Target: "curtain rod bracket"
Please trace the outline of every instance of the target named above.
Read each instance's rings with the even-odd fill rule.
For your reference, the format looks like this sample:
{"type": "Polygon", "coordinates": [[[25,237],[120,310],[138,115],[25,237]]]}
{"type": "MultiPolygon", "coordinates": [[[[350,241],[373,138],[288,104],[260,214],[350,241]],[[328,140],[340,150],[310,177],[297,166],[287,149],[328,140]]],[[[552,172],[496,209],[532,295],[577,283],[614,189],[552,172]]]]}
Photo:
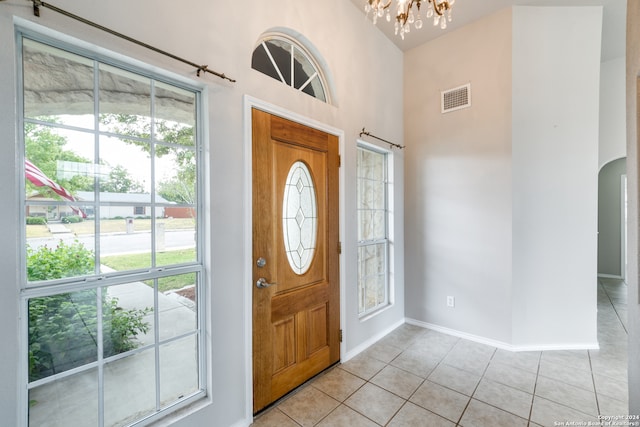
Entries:
{"type": "Polygon", "coordinates": [[[397,144],[391,142],[376,136],[366,131],[364,127],[363,128],[359,135],[360,135],[361,138],[363,135],[368,136],[383,142],[389,144],[391,148],[394,148],[403,149],[406,147],[401,145],[397,144]]]}
{"type": "Polygon", "coordinates": [[[201,73],[202,72],[206,72],[208,68],[208,65],[202,65],[197,69],[197,73],[196,73],[199,78],[201,73]]]}
{"type": "Polygon", "coordinates": [[[34,0],[33,3],[33,10],[34,16],[39,17],[40,17],[40,10],[39,5],[40,7],[40,2],[36,0],[34,0]]]}

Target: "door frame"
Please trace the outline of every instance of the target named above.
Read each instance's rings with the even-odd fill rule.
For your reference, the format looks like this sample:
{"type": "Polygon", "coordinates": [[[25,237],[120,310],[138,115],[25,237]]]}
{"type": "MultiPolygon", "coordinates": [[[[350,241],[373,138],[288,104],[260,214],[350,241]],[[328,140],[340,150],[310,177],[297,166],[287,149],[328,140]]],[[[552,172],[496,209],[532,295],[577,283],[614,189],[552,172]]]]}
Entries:
{"type": "MultiPolygon", "coordinates": [[[[254,108],[301,124],[337,136],[339,141],[339,155],[344,159],[344,131],[301,115],[297,113],[245,94],[243,98],[244,154],[244,219],[244,256],[243,288],[244,302],[243,307],[245,323],[244,327],[245,367],[245,412],[247,420],[253,420],[253,355],[252,336],[253,332],[252,323],[252,288],[249,287],[253,280],[253,270],[252,266],[253,252],[252,232],[253,226],[252,181],[252,115],[251,110],[254,108]]],[[[347,336],[345,303],[346,297],[344,259],[345,261],[345,250],[339,255],[340,305],[340,323],[344,336],[347,336]]],[[[339,167],[339,241],[344,242],[345,206],[345,167],[339,167]]],[[[346,339],[340,343],[340,356],[342,360],[346,353],[346,339]]]]}

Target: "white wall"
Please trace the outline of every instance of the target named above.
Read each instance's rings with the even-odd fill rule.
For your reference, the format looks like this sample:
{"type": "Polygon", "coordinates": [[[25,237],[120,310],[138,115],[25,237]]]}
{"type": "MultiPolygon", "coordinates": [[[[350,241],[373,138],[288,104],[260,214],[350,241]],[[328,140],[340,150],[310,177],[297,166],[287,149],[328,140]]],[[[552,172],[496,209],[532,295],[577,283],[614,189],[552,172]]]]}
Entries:
{"type": "MultiPolygon", "coordinates": [[[[210,165],[208,220],[211,224],[207,238],[212,244],[208,262],[210,276],[209,311],[211,403],[195,413],[188,413],[175,425],[186,426],[204,425],[221,426],[249,424],[250,401],[248,396],[251,379],[246,370],[250,339],[245,333],[251,309],[244,304],[252,283],[246,280],[248,236],[245,232],[247,178],[243,98],[246,94],[344,132],[342,144],[343,159],[342,230],[343,253],[341,271],[346,293],[344,326],[347,352],[404,318],[403,269],[403,240],[396,242],[395,276],[398,293],[395,306],[363,324],[357,317],[356,276],[355,156],[358,133],[364,125],[373,133],[402,144],[402,54],[349,2],[338,0],[315,2],[280,0],[252,3],[246,9],[235,2],[191,1],[187,8],[167,0],[133,2],[118,0],[108,2],[59,0],[57,6],[158,47],[218,70],[238,80],[234,85],[209,75],[197,79],[193,69],[72,21],[44,8],[39,19],[32,16],[31,5],[19,0],[7,0],[0,5],[0,105],[0,133],[3,137],[0,176],[0,195],[5,204],[5,212],[0,230],[8,243],[0,248],[0,273],[5,280],[0,289],[0,341],[0,412],[6,425],[17,425],[18,387],[17,381],[19,337],[18,329],[19,252],[17,220],[18,208],[16,153],[16,87],[13,14],[63,33],[198,81],[209,92],[205,119],[208,123],[207,158],[210,165]],[[251,69],[251,54],[261,32],[273,27],[289,27],[301,33],[312,42],[325,59],[335,83],[337,106],[328,105],[285,86],[251,69]]],[[[395,156],[396,231],[401,237],[403,230],[403,154],[395,156]]]]}
{"type": "Polygon", "coordinates": [[[552,8],[514,7],[513,14],[513,301],[514,318],[513,343],[518,346],[553,347],[588,347],[596,344],[597,189],[599,116],[600,50],[602,11],[601,7],[552,8]]]}
{"type": "Polygon", "coordinates": [[[511,101],[511,10],[506,9],[452,32],[448,32],[431,42],[405,53],[405,73],[406,195],[406,307],[407,317],[419,323],[438,326],[502,342],[511,341],[511,101]],[[440,91],[471,82],[472,107],[445,114],[440,113],[440,91]],[[446,296],[455,296],[455,308],[446,308],[446,296]]]}
{"type": "Polygon", "coordinates": [[[596,240],[599,113],[601,8],[550,8],[514,7],[497,13],[412,50],[405,54],[405,130],[408,149],[406,164],[406,237],[407,317],[413,321],[513,349],[592,347],[596,345],[596,240]],[[471,82],[472,108],[441,115],[439,110],[438,91],[471,82]],[[446,295],[456,297],[456,308],[446,308],[446,295]]]}
{"type": "Polygon", "coordinates": [[[626,109],[625,100],[626,96],[625,89],[625,56],[601,63],[600,96],[600,112],[599,149],[598,164],[600,169],[609,162],[626,156],[626,109]]]}

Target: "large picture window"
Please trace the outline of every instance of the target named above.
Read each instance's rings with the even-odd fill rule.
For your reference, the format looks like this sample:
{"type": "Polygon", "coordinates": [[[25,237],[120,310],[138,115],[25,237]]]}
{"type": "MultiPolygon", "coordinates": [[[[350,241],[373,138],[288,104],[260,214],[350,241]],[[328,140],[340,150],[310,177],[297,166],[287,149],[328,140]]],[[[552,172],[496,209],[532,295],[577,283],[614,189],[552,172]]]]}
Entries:
{"type": "Polygon", "coordinates": [[[204,274],[201,231],[199,93],[198,89],[113,62],[74,48],[27,35],[19,37],[24,135],[24,217],[24,281],[21,295],[23,310],[25,409],[29,426],[117,426],[144,424],[205,394],[202,296],[204,284],[204,274]]]}
{"type": "Polygon", "coordinates": [[[389,194],[388,175],[388,153],[362,145],[357,148],[357,204],[358,226],[358,298],[359,304],[358,311],[361,317],[374,312],[390,304],[389,269],[389,213],[388,206],[389,194]]]}

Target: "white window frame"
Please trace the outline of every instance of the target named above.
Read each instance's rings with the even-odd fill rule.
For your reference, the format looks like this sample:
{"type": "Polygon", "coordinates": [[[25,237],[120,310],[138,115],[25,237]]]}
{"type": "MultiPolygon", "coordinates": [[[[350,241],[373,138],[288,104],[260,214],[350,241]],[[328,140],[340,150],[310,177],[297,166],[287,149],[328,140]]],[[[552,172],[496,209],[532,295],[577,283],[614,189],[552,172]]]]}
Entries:
{"type": "MultiPolygon", "coordinates": [[[[187,396],[130,424],[137,426],[148,425],[208,396],[207,352],[206,301],[208,282],[205,266],[206,255],[204,206],[208,203],[205,199],[206,163],[204,157],[204,141],[205,127],[203,115],[205,88],[152,66],[109,52],[102,48],[61,35],[44,34],[28,26],[16,26],[16,47],[18,68],[17,97],[18,123],[19,198],[20,244],[20,320],[19,376],[20,392],[20,425],[28,427],[29,389],[45,383],[72,376],[80,371],[100,367],[122,356],[113,356],[105,361],[99,356],[98,361],[35,381],[30,386],[28,372],[28,317],[28,299],[84,290],[96,289],[99,299],[103,289],[120,284],[190,273],[196,273],[197,303],[197,323],[194,331],[153,343],[157,355],[159,346],[195,335],[198,348],[198,391],[187,396]],[[25,229],[26,207],[24,162],[25,158],[23,78],[22,41],[23,37],[91,59],[96,62],[112,66],[167,84],[193,92],[196,98],[195,151],[197,168],[196,237],[196,262],[145,270],[97,274],[38,282],[28,282],[26,272],[26,233],[25,229]]],[[[99,427],[104,425],[104,405],[99,401],[99,427]]],[[[104,395],[104,380],[99,379],[99,397],[104,395]]],[[[160,370],[156,365],[156,393],[158,393],[160,370]]],[[[96,233],[96,246],[99,247],[100,234],[96,233]]],[[[98,325],[103,322],[98,313],[98,325]]],[[[138,351],[133,350],[125,354],[132,354],[138,351]]],[[[158,321],[156,313],[154,322],[158,321]]],[[[61,202],[51,202],[57,205],[61,202]]]]}
{"type": "MultiPolygon", "coordinates": [[[[364,311],[360,312],[360,302],[362,295],[360,271],[359,264],[356,268],[358,293],[358,306],[357,308],[359,319],[363,321],[367,320],[392,306],[394,302],[393,269],[393,264],[391,261],[393,258],[393,228],[392,211],[390,208],[393,202],[393,186],[391,177],[393,176],[393,152],[363,141],[358,141],[357,146],[357,151],[362,150],[367,150],[379,154],[384,155],[385,169],[385,238],[372,240],[358,240],[357,245],[358,249],[365,246],[372,245],[384,244],[385,295],[385,299],[374,307],[364,311]]],[[[358,164],[356,159],[356,180],[359,180],[358,164]]],[[[356,185],[356,198],[360,197],[357,189],[358,185],[356,185]]],[[[356,205],[356,211],[358,211],[358,205],[356,205]]]]}
{"type": "MultiPolygon", "coordinates": [[[[332,103],[326,77],[323,72],[316,59],[302,43],[286,34],[273,32],[274,33],[268,33],[261,38],[252,53],[259,49],[263,49],[267,55],[279,78],[277,80],[286,85],[298,91],[302,92],[313,80],[317,75],[321,85],[324,99],[314,96],[313,97],[323,102],[330,104],[332,103]],[[269,40],[278,40],[287,44],[289,49],[290,59],[290,81],[286,81],[282,73],[280,65],[275,60],[266,44],[269,40]],[[294,64],[295,52],[298,52],[307,59],[314,69],[314,73],[298,88],[295,87],[295,81],[294,64]]],[[[252,67],[255,70],[266,75],[263,71],[252,67]]]]}

